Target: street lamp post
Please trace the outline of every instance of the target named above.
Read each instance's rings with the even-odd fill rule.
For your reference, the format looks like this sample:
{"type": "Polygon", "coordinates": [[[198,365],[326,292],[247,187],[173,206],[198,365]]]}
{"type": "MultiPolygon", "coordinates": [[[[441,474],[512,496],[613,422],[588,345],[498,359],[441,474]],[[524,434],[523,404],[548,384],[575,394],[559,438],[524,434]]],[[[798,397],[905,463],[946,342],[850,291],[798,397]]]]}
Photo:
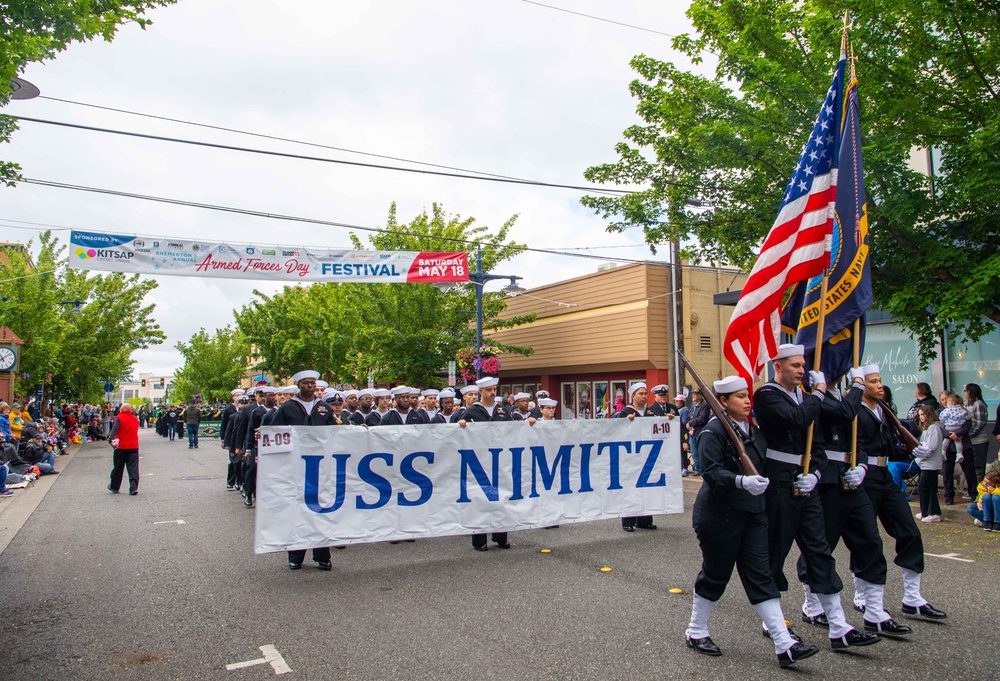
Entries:
{"type": "Polygon", "coordinates": [[[502,290],[515,295],[526,290],[518,285],[517,281],[522,277],[513,275],[499,275],[484,273],[482,266],[482,259],[481,246],[477,243],[476,270],[470,274],[469,279],[475,285],[476,301],[476,356],[479,366],[476,371],[477,379],[483,377],[481,368],[482,362],[481,352],[483,339],[483,332],[482,328],[483,322],[483,289],[487,281],[509,279],[509,284],[502,290]]]}

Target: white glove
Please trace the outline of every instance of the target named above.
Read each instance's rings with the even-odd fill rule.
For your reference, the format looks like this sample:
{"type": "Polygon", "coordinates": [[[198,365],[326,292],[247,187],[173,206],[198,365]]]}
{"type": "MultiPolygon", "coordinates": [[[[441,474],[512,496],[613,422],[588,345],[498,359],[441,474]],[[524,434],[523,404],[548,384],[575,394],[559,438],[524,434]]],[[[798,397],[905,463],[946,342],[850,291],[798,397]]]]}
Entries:
{"type": "Polygon", "coordinates": [[[799,473],[794,484],[799,491],[807,494],[813,491],[819,481],[818,476],[812,473],[803,475],[799,473]]]}
{"type": "Polygon", "coordinates": [[[844,473],[843,478],[847,483],[854,487],[860,487],[866,475],[866,467],[862,465],[849,470],[844,473]]]}
{"type": "Polygon", "coordinates": [[[117,449],[119,445],[119,440],[120,439],[116,438],[112,440],[111,439],[110,445],[115,449],[117,449]]]}
{"type": "Polygon", "coordinates": [[[921,444],[912,450],[912,455],[916,458],[922,459],[925,458],[931,454],[931,449],[925,445],[921,444]]]}
{"type": "Polygon", "coordinates": [[[820,384],[826,384],[827,382],[824,375],[822,371],[809,371],[810,385],[814,387],[820,384]]]}
{"type": "Polygon", "coordinates": [[[956,460],[956,463],[961,464],[964,460],[964,455],[959,454],[956,460]]]}
{"type": "Polygon", "coordinates": [[[851,383],[856,379],[860,379],[863,383],[865,380],[864,368],[858,367],[856,368],[852,368],[849,373],[849,379],[851,383]]]}
{"type": "Polygon", "coordinates": [[[738,475],[736,481],[737,487],[746,490],[753,496],[757,496],[763,493],[767,488],[770,480],[759,475],[751,476],[738,475]]]}

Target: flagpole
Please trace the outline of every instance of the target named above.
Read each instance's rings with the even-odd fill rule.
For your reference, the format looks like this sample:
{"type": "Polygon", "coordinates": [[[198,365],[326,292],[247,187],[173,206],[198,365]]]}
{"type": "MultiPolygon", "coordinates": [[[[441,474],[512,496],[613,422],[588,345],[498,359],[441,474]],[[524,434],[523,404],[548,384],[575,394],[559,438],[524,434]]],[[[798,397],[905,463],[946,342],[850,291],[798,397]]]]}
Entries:
{"type": "MultiPolygon", "coordinates": [[[[860,317],[854,321],[853,336],[853,366],[857,368],[860,364],[860,327],[861,321],[860,317]]],[[[858,423],[858,416],[856,413],[852,423],[851,455],[850,468],[853,469],[857,467],[857,445],[858,423]]]]}
{"type": "MultiPolygon", "coordinates": [[[[826,309],[826,299],[828,291],[828,283],[829,275],[828,271],[824,271],[821,285],[820,298],[820,307],[816,330],[816,347],[814,355],[813,371],[819,371],[821,364],[821,353],[823,344],[826,309]]],[[[806,446],[802,462],[803,473],[808,475],[811,459],[811,449],[814,437],[815,420],[809,426],[807,431],[806,446]]]]}

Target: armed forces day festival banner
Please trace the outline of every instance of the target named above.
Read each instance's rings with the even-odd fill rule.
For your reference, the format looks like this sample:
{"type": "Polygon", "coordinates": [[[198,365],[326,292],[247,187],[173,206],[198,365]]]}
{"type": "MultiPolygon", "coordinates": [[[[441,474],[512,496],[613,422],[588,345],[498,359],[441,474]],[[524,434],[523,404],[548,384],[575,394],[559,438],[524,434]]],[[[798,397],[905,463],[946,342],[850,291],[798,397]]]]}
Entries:
{"type": "Polygon", "coordinates": [[[71,231],[70,268],[154,275],[178,275],[195,277],[303,281],[323,281],[373,283],[443,283],[468,281],[469,273],[466,252],[363,251],[274,246],[181,240],[173,238],[141,237],[117,234],[71,231]]]}
{"type": "Polygon", "coordinates": [[[679,429],[664,418],[643,418],[634,420],[538,421],[535,425],[504,423],[470,423],[465,430],[454,424],[374,428],[322,427],[262,427],[258,460],[255,552],[261,553],[344,544],[518,530],[625,516],[683,512],[679,429]]]}

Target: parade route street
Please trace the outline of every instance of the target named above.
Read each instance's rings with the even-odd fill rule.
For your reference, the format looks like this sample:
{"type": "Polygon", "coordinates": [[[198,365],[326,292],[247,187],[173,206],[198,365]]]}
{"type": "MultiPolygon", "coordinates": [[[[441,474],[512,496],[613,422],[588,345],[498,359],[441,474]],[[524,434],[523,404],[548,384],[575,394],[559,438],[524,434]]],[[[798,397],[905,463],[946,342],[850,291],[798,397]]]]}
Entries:
{"type": "MultiPolygon", "coordinates": [[[[685,481],[685,515],[656,516],[659,531],[624,533],[617,519],[513,533],[511,550],[472,551],[468,537],[431,538],[413,543],[360,545],[333,552],[333,572],[320,572],[309,555],[301,572],[288,571],[284,554],[255,555],[252,549],[253,515],[236,492],[225,490],[226,456],[216,441],[203,441],[199,450],[189,450],[185,440],[169,442],[147,429],[140,434],[141,480],[138,497],[107,492],[112,450],[103,442],[81,445],[58,478],[0,557],[0,601],[5,609],[0,634],[0,678],[9,681],[143,679],[263,680],[281,674],[284,679],[702,679],[825,678],[841,680],[983,679],[995,674],[998,659],[995,620],[996,585],[1000,584],[1000,535],[973,526],[962,505],[947,507],[941,525],[921,525],[927,553],[953,557],[928,557],[922,593],[950,616],[944,625],[905,619],[898,612],[902,586],[898,568],[890,564],[886,609],[916,630],[908,641],[887,640],[858,652],[831,653],[825,631],[798,622],[802,594],[797,584],[783,597],[784,612],[807,642],[819,644],[822,652],[788,672],[781,670],[735,575],[712,618],[711,634],[725,655],[707,658],[687,648],[683,636],[701,556],[691,525],[690,511],[700,478],[685,481]],[[272,650],[288,666],[272,663],[272,650]],[[227,671],[227,665],[256,662],[227,671]]],[[[841,546],[836,555],[849,620],[860,628],[862,616],[851,609],[846,553],[841,546]]]]}

